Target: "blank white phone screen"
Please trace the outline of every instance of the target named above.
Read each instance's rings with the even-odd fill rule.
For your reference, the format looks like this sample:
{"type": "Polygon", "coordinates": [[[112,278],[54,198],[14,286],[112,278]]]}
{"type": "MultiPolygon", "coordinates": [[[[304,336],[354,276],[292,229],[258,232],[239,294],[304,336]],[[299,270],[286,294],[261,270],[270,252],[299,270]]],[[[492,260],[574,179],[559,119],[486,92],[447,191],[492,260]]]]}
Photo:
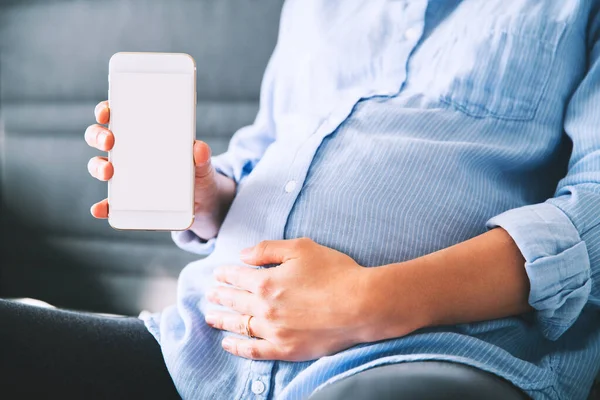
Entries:
{"type": "Polygon", "coordinates": [[[185,211],[190,208],[192,192],[191,178],[193,157],[192,150],[195,126],[193,116],[195,104],[194,97],[194,79],[192,74],[130,73],[111,73],[110,104],[111,128],[116,139],[110,156],[115,170],[110,189],[110,209],[122,211],[185,211]]]}

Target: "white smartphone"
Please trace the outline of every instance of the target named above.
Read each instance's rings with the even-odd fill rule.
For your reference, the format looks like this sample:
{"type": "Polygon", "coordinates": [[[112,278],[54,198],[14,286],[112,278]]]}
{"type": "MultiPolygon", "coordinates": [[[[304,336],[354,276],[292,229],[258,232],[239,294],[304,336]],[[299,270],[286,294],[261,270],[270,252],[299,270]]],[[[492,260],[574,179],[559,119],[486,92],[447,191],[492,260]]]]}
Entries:
{"type": "Polygon", "coordinates": [[[109,90],[110,128],[115,138],[114,148],[109,152],[109,159],[114,167],[114,174],[108,183],[109,224],[115,229],[132,230],[184,230],[190,227],[194,219],[194,174],[193,145],[195,138],[196,90],[196,65],[192,57],[186,54],[154,53],[117,53],[111,57],[109,64],[109,90]]]}

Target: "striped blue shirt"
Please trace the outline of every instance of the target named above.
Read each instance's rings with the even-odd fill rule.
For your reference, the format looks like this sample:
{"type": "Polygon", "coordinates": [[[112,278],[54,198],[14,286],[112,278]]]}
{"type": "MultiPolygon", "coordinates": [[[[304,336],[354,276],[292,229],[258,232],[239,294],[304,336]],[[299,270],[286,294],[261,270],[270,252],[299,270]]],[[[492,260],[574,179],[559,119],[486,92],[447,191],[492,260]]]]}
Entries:
{"type": "Polygon", "coordinates": [[[585,399],[600,361],[600,2],[589,0],[288,0],[283,8],[278,42],[262,83],[260,109],[255,123],[236,132],[226,153],[213,159],[217,170],[238,182],[237,195],[217,237],[205,243],[189,231],[173,234],[180,248],[209,256],[186,267],[180,275],[177,304],[144,320],[161,345],[167,365],[181,396],[192,399],[301,399],[328,384],[375,366],[419,360],[442,360],[474,366],[507,379],[535,399],[585,399]],[[348,254],[362,266],[376,266],[412,259],[472,238],[497,225],[507,230],[522,252],[531,286],[529,300],[535,310],[531,314],[489,321],[422,329],[404,337],[361,345],[311,362],[252,361],[225,353],[220,344],[225,333],[208,327],[203,315],[211,306],[202,295],[215,283],[212,273],[216,266],[240,263],[238,252],[261,241],[305,237],[348,254]]]}

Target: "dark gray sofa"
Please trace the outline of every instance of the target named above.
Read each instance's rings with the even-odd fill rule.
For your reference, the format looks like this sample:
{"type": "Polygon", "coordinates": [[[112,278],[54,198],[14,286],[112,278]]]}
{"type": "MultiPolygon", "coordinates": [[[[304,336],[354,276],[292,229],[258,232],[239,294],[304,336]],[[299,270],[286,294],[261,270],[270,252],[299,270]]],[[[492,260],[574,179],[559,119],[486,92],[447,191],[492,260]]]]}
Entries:
{"type": "Polygon", "coordinates": [[[239,1],[81,0],[0,0],[0,185],[1,190],[0,253],[0,297],[34,297],[62,307],[136,315],[141,309],[157,310],[174,301],[176,279],[181,268],[196,257],[176,248],[167,233],[117,232],[104,221],[93,220],[89,212],[90,205],[106,196],[106,185],[89,177],[86,167],[88,158],[100,153],[87,147],[83,139],[84,129],[94,122],[93,111],[95,104],[107,97],[108,60],[113,53],[120,51],[188,52],[196,59],[198,81],[197,138],[207,141],[216,153],[224,152],[230,137],[238,128],[251,122],[255,117],[262,74],[275,43],[282,0],[239,1]]]}

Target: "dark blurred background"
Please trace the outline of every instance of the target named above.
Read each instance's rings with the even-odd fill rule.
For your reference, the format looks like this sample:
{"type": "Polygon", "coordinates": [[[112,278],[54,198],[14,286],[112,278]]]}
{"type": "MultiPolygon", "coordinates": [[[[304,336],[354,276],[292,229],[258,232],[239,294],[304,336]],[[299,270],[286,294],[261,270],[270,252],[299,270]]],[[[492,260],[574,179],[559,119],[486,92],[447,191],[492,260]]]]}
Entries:
{"type": "Polygon", "coordinates": [[[0,227],[0,298],[32,297],[66,308],[135,315],[142,309],[154,311],[174,302],[177,275],[184,265],[198,257],[178,249],[171,241],[168,233],[113,231],[105,221],[93,220],[89,207],[106,196],[106,184],[90,178],[86,166],[89,158],[100,153],[87,146],[83,139],[84,129],[94,122],[93,111],[95,105],[107,97],[108,62],[111,55],[120,51],[186,52],[197,61],[197,138],[209,142],[215,155],[224,151],[231,135],[240,127],[252,122],[256,114],[261,77],[275,43],[282,0],[0,0],[0,186],[1,194],[0,227]]]}

